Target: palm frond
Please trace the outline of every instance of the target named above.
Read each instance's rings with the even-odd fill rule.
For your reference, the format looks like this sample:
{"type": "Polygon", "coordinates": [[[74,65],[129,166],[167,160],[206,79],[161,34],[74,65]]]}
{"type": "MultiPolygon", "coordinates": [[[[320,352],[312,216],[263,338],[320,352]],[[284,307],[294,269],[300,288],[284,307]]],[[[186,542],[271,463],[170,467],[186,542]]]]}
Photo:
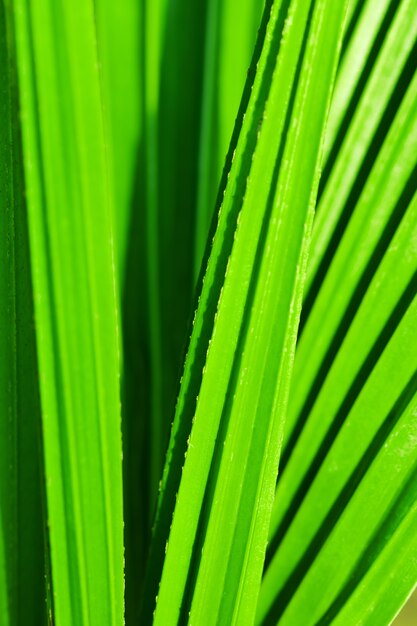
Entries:
{"type": "MultiPolygon", "coordinates": [[[[329,572],[315,575],[327,589],[327,575],[338,587],[311,611],[306,624],[321,619],[330,624],[353,593],[359,593],[367,567],[378,567],[379,552],[389,548],[390,535],[377,539],[379,548],[372,548],[371,530],[366,534],[364,519],[368,518],[375,533],[383,532],[385,516],[395,517],[402,485],[395,484],[396,471],[389,462],[402,453],[396,448],[397,434],[407,428],[412,438],[413,397],[416,385],[412,345],[414,319],[413,306],[416,290],[415,220],[417,180],[416,175],[416,77],[413,70],[416,40],[416,26],[411,24],[412,3],[402,2],[389,5],[376,28],[374,12],[363,10],[344,55],[356,55],[356,34],[363,41],[362,32],[374,33],[371,60],[360,75],[352,59],[339,74],[329,125],[330,132],[339,125],[339,132],[329,139],[314,230],[305,299],[295,362],[281,466],[271,527],[269,551],[259,608],[260,623],[295,623],[302,618],[292,607],[306,605],[302,590],[322,562],[329,572]],[[380,490],[379,502],[368,508],[376,491],[375,465],[393,478],[382,482],[394,492],[391,508],[380,490]],[[333,540],[343,566],[338,581],[327,555],[333,540]],[[360,498],[363,514],[349,529],[346,524],[360,498]],[[354,103],[353,115],[340,116],[341,93],[346,101],[354,103]],[[361,563],[361,575],[350,562],[350,558],[361,563]],[[349,545],[350,557],[341,549],[349,545]]],[[[388,623],[400,606],[389,598],[383,623],[388,623]]],[[[380,612],[384,604],[381,599],[377,606],[380,612]]],[[[407,474],[406,459],[401,466],[407,474]]],[[[410,515],[413,502],[409,495],[410,515]]],[[[416,452],[409,447],[410,458],[416,452]]],[[[410,590],[404,586],[403,596],[410,590]]]]}
{"type": "Polygon", "coordinates": [[[230,151],[231,164],[219,211],[218,223],[203,283],[182,382],[163,481],[154,537],[155,552],[151,556],[144,622],[149,620],[153,593],[157,594],[155,624],[176,623],[190,613],[190,621],[198,623],[210,608],[210,620],[247,621],[255,609],[257,592],[256,579],[260,577],[273,486],[279,450],[276,443],[281,431],[299,309],[299,295],[317,178],[317,160],[341,31],[345,3],[320,3],[299,5],[273,4],[266,11],[253,67],[257,69],[246,108],[241,114],[239,138],[230,151]],[[159,591],[156,587],[163,558],[163,568],[159,591]],[[172,525],[170,519],[177,489],[172,525]],[[184,451],[187,457],[181,470],[184,451]]]}
{"type": "Polygon", "coordinates": [[[112,194],[109,190],[93,9],[93,2],[65,3],[42,1],[35,4],[20,0],[14,6],[23,137],[24,165],[33,282],[45,459],[45,473],[55,618],[58,624],[95,623],[108,624],[121,623],[123,619],[123,548],[119,368],[113,247],[111,230],[112,194]]]}

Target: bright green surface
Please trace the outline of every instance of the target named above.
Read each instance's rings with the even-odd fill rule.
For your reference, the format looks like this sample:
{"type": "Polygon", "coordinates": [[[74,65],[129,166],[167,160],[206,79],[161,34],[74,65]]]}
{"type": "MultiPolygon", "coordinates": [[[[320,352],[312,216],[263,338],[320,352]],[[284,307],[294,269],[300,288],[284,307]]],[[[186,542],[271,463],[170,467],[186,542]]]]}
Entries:
{"type": "Polygon", "coordinates": [[[0,8],[0,64],[3,70],[0,92],[0,571],[0,623],[5,626],[23,625],[31,622],[40,623],[45,619],[45,586],[43,509],[41,475],[41,448],[39,400],[38,389],[27,227],[24,197],[22,163],[16,102],[17,98],[16,71],[10,7],[2,4],[0,8]]]}
{"type": "Polygon", "coordinates": [[[197,311],[174,424],[172,460],[168,460],[156,529],[157,543],[164,545],[162,526],[166,528],[166,503],[176,490],[179,438],[174,434],[187,428],[185,420],[194,417],[168,540],[154,622],[169,625],[190,611],[190,622],[200,623],[204,616],[209,623],[250,621],[256,604],[256,582],[260,575],[278,454],[267,452],[281,432],[299,302],[296,295],[288,318],[297,270],[302,277],[303,256],[299,261],[304,228],[308,232],[311,215],[308,211],[317,179],[316,164],[343,13],[343,2],[332,8],[321,2],[316,7],[295,3],[289,7],[274,3],[255,79],[233,159],[197,311]],[[196,381],[196,358],[204,358],[201,381],[196,381]],[[283,26],[288,9],[293,26],[283,26]],[[292,114],[300,122],[296,128],[290,124],[292,114]],[[210,330],[207,314],[215,313],[210,330]],[[183,601],[184,590],[190,602],[190,609],[183,601]],[[314,79],[320,70],[322,83],[314,79]],[[280,48],[274,71],[277,44],[280,48]],[[334,54],[327,53],[331,41],[334,54]],[[286,264],[280,260],[284,248],[286,264]],[[298,184],[299,178],[305,180],[305,187],[298,184]]]}
{"type": "Polygon", "coordinates": [[[413,469],[416,458],[413,430],[415,411],[415,322],[417,209],[416,192],[417,119],[415,112],[417,82],[413,70],[417,34],[412,5],[407,1],[387,7],[378,4],[379,16],[370,0],[363,8],[339,69],[328,129],[322,185],[313,235],[301,336],[298,341],[279,479],[270,532],[270,546],[258,610],[258,623],[359,623],[388,624],[409,592],[414,564],[411,529],[414,512],[413,469]],[[367,40],[362,33],[368,33],[373,63],[364,64],[363,51],[367,40]],[[327,590],[319,603],[319,589],[327,590]],[[348,101],[356,103],[349,113],[348,101]],[[364,47],[359,54],[358,41],[364,47]]]}
{"type": "Polygon", "coordinates": [[[2,0],[0,15],[0,295],[0,625],[134,625],[287,624],[291,626],[390,624],[417,581],[416,487],[417,335],[417,79],[415,71],[417,25],[413,0],[267,0],[149,0],[36,0],[2,0]]]}
{"type": "Polygon", "coordinates": [[[108,147],[107,151],[114,196],[114,225],[117,268],[117,277],[121,287],[123,283],[131,222],[131,211],[135,178],[137,174],[137,151],[140,138],[141,76],[140,22],[141,18],[140,3],[133,0],[125,0],[121,2],[114,2],[110,0],[97,0],[95,4],[99,62],[103,107],[108,147]]]}
{"type": "Polygon", "coordinates": [[[19,0],[15,5],[16,32],[23,127],[23,143],[39,367],[45,461],[45,476],[56,624],[121,624],[123,613],[123,548],[119,372],[113,245],[111,237],[112,197],[109,191],[94,28],[93,4],[89,2],[74,3],[41,1],[34,4],[19,0]]]}

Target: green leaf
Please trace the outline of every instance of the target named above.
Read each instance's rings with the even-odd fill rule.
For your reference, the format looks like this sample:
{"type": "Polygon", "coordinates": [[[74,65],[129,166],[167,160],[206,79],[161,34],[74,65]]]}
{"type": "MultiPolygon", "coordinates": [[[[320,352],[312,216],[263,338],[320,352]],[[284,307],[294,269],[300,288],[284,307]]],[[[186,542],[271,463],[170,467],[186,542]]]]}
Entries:
{"type": "Polygon", "coordinates": [[[247,71],[255,42],[256,33],[259,26],[263,4],[260,0],[214,0],[209,2],[207,7],[205,41],[199,147],[197,200],[195,210],[195,235],[194,239],[195,251],[193,262],[196,281],[200,273],[202,261],[215,205],[218,188],[225,159],[244,86],[247,71]]]}
{"type": "Polygon", "coordinates": [[[0,97],[0,623],[69,626],[213,624],[311,626],[391,623],[417,582],[417,356],[417,71],[417,29],[414,0],[157,0],[114,2],[107,0],[0,0],[0,60],[3,70],[0,97]],[[174,415],[165,464],[170,419],[174,415]]]}
{"type": "MultiPolygon", "coordinates": [[[[317,211],[311,249],[306,287],[306,294],[311,289],[316,290],[310,283],[316,274],[320,275],[320,264],[325,265],[328,259],[324,259],[324,253],[337,224],[343,219],[346,204],[351,204],[355,201],[349,195],[357,180],[364,179],[368,173],[406,86],[411,72],[411,61],[417,28],[416,22],[412,19],[414,14],[414,5],[412,1],[394,2],[388,8],[367,58],[367,62],[359,76],[357,92],[353,88],[351,98],[343,97],[349,104],[339,128],[332,147],[334,154],[328,153],[321,182],[322,192],[317,211]]],[[[354,48],[357,42],[355,37],[350,45],[354,48]]],[[[334,240],[329,248],[334,249],[334,240]]],[[[363,19],[368,20],[366,12],[363,19]]],[[[343,76],[344,84],[347,79],[343,76]]]]}
{"type": "Polygon", "coordinates": [[[152,592],[158,580],[165,540],[169,534],[155,614],[155,624],[173,624],[190,614],[190,624],[209,619],[211,623],[249,623],[253,617],[262,568],[290,371],[298,317],[304,263],[316,189],[318,155],[340,38],[345,3],[282,3],[267,6],[251,70],[257,69],[253,85],[248,82],[239,121],[239,140],[230,148],[227,181],[190,341],[163,481],[154,536],[154,552],[151,556],[144,620],[148,622],[152,592]],[[170,512],[177,487],[174,515],[170,529],[170,512]],[[187,447],[186,459],[181,473],[182,456],[187,447]]]}
{"type": "Polygon", "coordinates": [[[99,80],[93,2],[42,1],[34,3],[16,0],[14,4],[25,172],[40,382],[49,535],[51,554],[55,620],[57,624],[119,624],[123,622],[123,535],[118,344],[114,262],[111,223],[113,218],[99,80]]]}
{"type": "Polygon", "coordinates": [[[141,18],[140,3],[133,1],[117,3],[106,0],[98,0],[95,4],[103,106],[109,144],[107,152],[110,165],[112,185],[114,192],[114,222],[116,257],[118,267],[117,276],[122,290],[125,273],[126,256],[132,217],[132,208],[134,181],[137,174],[137,155],[141,132],[141,109],[142,103],[141,90],[140,51],[140,22],[141,18]]]}
{"type": "Polygon", "coordinates": [[[0,622],[6,626],[45,621],[45,560],[43,506],[39,395],[37,374],[32,293],[30,274],[26,208],[25,204],[18,113],[17,79],[10,5],[6,3],[0,3],[0,63],[3,70],[0,94],[0,370],[0,612],[0,622]]]}
{"type": "Polygon", "coordinates": [[[414,509],[412,468],[417,455],[413,441],[413,414],[417,387],[415,359],[413,353],[417,259],[416,254],[417,124],[415,109],[417,82],[414,66],[417,32],[412,19],[412,2],[392,3],[376,25],[371,1],[364,7],[344,56],[351,59],[348,65],[341,65],[329,125],[330,134],[340,124],[328,150],[312,243],[312,254],[300,334],[297,347],[280,474],[270,532],[270,543],[258,609],[258,623],[358,623],[390,623],[414,584],[411,565],[403,579],[399,558],[389,566],[386,554],[392,553],[392,543],[407,528],[414,509]],[[355,51],[357,37],[364,42],[363,32],[373,33],[372,50],[361,72],[362,59],[355,51]],[[381,594],[371,600],[371,584],[383,584],[397,573],[398,587],[392,596],[381,594]],[[355,106],[340,114],[341,94],[355,106]],[[397,446],[408,432],[408,453],[397,446]]]}

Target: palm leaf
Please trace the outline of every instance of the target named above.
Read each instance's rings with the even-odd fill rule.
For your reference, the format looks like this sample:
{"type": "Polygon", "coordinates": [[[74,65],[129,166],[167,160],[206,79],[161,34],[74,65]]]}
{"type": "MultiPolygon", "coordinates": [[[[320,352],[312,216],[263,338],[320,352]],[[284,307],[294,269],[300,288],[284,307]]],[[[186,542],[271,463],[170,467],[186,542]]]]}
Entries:
{"type": "MultiPolygon", "coordinates": [[[[300,337],[297,349],[280,476],[271,527],[271,540],[259,607],[260,623],[293,623],[303,619],[312,624],[355,619],[349,608],[351,598],[367,593],[366,571],[379,570],[380,579],[394,575],[395,566],[382,573],[380,562],[390,547],[390,537],[402,521],[400,511],[404,511],[405,526],[413,506],[412,491],[406,492],[409,476],[396,484],[393,459],[402,453],[397,447],[398,432],[412,433],[413,395],[416,389],[415,364],[407,345],[412,336],[416,263],[415,248],[416,134],[415,103],[417,82],[413,75],[416,29],[410,21],[412,4],[405,2],[388,7],[377,31],[374,12],[364,11],[355,28],[360,38],[365,30],[374,34],[372,64],[360,75],[353,60],[338,77],[335,93],[335,112],[330,115],[329,130],[336,128],[340,114],[338,93],[350,94],[355,105],[354,116],[346,113],[332,149],[328,149],[315,230],[300,337]],[[324,601],[313,608],[303,595],[303,589],[313,580],[327,590],[324,601]],[[378,492],[375,466],[384,476],[392,491],[392,500],[382,498],[382,479],[378,502],[371,499],[378,492]],[[331,565],[331,546],[337,551],[339,578],[331,565]],[[360,500],[362,509],[360,526],[356,504],[360,500]],[[333,221],[332,211],[340,206],[339,218],[333,221]],[[369,519],[372,530],[365,528],[364,519],[369,519]],[[364,160],[358,168],[357,154],[364,160]],[[377,104],[376,92],[382,95],[377,104]]],[[[389,623],[410,590],[411,571],[407,583],[399,584],[397,594],[360,608],[370,623],[389,623]]],[[[415,451],[409,446],[410,461],[401,463],[401,471],[408,472],[415,451]]],[[[355,32],[349,45],[356,46],[355,32]]],[[[349,47],[344,54],[356,55],[349,47]]]]}
{"type": "Polygon", "coordinates": [[[266,0],[242,0],[166,0],[114,3],[104,0],[3,0],[0,5],[0,61],[4,69],[0,104],[0,623],[74,625],[169,624],[286,624],[293,626],[391,623],[417,582],[417,356],[417,120],[416,25],[414,0],[266,0]],[[171,415],[175,415],[164,465],[171,415]],[[184,344],[189,343],[179,384],[184,344]]]}
{"type": "Polygon", "coordinates": [[[237,143],[223,198],[187,357],[158,510],[145,611],[151,610],[152,587],[158,579],[174,496],[179,485],[156,604],[155,623],[175,623],[190,611],[190,620],[198,622],[209,613],[211,620],[249,620],[255,608],[257,587],[265,545],[271,490],[276,470],[279,434],[281,430],[298,312],[298,296],[306,247],[302,245],[305,227],[307,240],[317,175],[316,163],[341,29],[343,3],[331,6],[320,2],[316,5],[276,3],[267,8],[253,66],[258,68],[237,143]],[[186,460],[181,474],[181,459],[186,447],[186,460]],[[186,440],[192,418],[193,425],[187,447],[186,440]],[[225,605],[222,590],[229,589],[225,605]],[[298,120],[300,126],[291,124],[291,116],[298,120]],[[314,79],[319,71],[323,82],[314,79]],[[300,176],[307,184],[298,186],[300,176]],[[285,249],[285,266],[280,262],[285,249]],[[195,367],[201,362],[200,375],[195,367]],[[204,553],[200,553],[204,536],[204,553]]]}
{"type": "Polygon", "coordinates": [[[45,559],[44,535],[39,396],[38,388],[27,226],[24,191],[17,101],[18,97],[13,31],[10,6],[0,4],[0,63],[3,70],[0,94],[0,358],[0,562],[1,571],[0,620],[4,626],[45,621],[45,559]]]}
{"type": "Polygon", "coordinates": [[[120,406],[118,385],[119,369],[113,249],[111,238],[112,197],[109,191],[94,24],[93,4],[89,2],[74,3],[41,1],[35,4],[19,0],[15,4],[16,33],[21,101],[25,174],[34,294],[41,397],[49,535],[51,553],[55,619],[58,624],[94,623],[107,624],[121,623],[123,619],[123,551],[121,477],[120,406]]]}
{"type": "Polygon", "coordinates": [[[198,181],[195,213],[194,258],[195,280],[199,276],[203,256],[212,219],[221,172],[232,134],[233,127],[243,90],[247,71],[255,42],[256,34],[260,22],[263,3],[258,0],[226,1],[215,0],[208,3],[207,7],[203,74],[202,97],[198,162],[198,181]]]}
{"type": "Polygon", "coordinates": [[[104,0],[95,1],[95,16],[97,27],[98,50],[103,106],[106,128],[106,134],[109,144],[107,152],[112,183],[114,190],[114,224],[118,282],[122,292],[131,223],[131,212],[135,177],[137,173],[137,152],[141,131],[141,99],[140,44],[140,22],[141,18],[140,3],[132,1],[121,4],[104,0]]]}

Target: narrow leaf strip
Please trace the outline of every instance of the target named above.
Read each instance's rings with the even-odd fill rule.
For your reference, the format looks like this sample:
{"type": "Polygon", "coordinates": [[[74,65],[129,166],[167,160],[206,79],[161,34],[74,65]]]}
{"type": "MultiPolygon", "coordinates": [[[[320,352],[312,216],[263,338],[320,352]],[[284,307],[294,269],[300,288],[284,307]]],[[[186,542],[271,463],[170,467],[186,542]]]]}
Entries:
{"type": "MultiPolygon", "coordinates": [[[[293,298],[297,272],[300,281],[303,277],[301,248],[306,253],[318,175],[318,156],[340,39],[345,3],[306,2],[273,3],[258,69],[229,174],[192,335],[173,431],[186,427],[184,416],[194,417],[167,547],[155,614],[155,624],[174,624],[191,610],[190,623],[208,620],[238,623],[253,616],[261,572],[279,451],[279,445],[299,308],[299,297],[293,298]],[[199,349],[198,340],[208,347],[200,381],[192,381],[197,397],[190,397],[190,367],[199,349]],[[213,328],[206,338],[203,333],[207,314],[216,302],[213,328]],[[246,587],[246,576],[254,581],[252,594],[238,593],[246,587]],[[219,264],[225,253],[231,257],[220,275],[219,264]],[[226,605],[222,606],[223,583],[229,589],[226,605]],[[224,542],[224,550],[216,539],[220,528],[224,542]],[[241,548],[248,545],[247,557],[241,548]]],[[[173,446],[168,459],[166,481],[177,453],[173,446]]],[[[163,490],[155,537],[164,511],[163,490]]]]}
{"type": "Polygon", "coordinates": [[[311,293],[313,298],[320,284],[313,283],[317,274],[321,275],[321,268],[325,268],[328,261],[328,245],[332,250],[339,240],[334,237],[335,228],[338,234],[342,226],[348,219],[352,205],[351,190],[361,190],[361,184],[372,166],[374,157],[384,139],[401,97],[413,74],[417,33],[417,22],[414,18],[415,8],[413,0],[404,0],[400,2],[393,2],[393,7],[382,30],[381,48],[369,56],[369,68],[365,68],[366,85],[352,111],[348,113],[348,132],[341,137],[341,146],[337,145],[337,158],[328,158],[323,174],[325,184],[319,203],[314,227],[306,286],[306,294],[311,293]]]}
{"type": "Polygon", "coordinates": [[[63,625],[84,624],[123,624],[123,544],[119,372],[114,260],[111,224],[112,214],[99,83],[93,2],[36,1],[15,0],[15,12],[24,155],[40,378],[49,532],[56,623],[63,625]]]}
{"type": "Polygon", "coordinates": [[[11,4],[7,2],[0,2],[0,64],[3,71],[0,92],[0,370],[0,555],[1,564],[0,622],[6,626],[45,621],[45,564],[43,492],[39,395],[33,316],[33,301],[22,161],[16,62],[11,4]]]}

